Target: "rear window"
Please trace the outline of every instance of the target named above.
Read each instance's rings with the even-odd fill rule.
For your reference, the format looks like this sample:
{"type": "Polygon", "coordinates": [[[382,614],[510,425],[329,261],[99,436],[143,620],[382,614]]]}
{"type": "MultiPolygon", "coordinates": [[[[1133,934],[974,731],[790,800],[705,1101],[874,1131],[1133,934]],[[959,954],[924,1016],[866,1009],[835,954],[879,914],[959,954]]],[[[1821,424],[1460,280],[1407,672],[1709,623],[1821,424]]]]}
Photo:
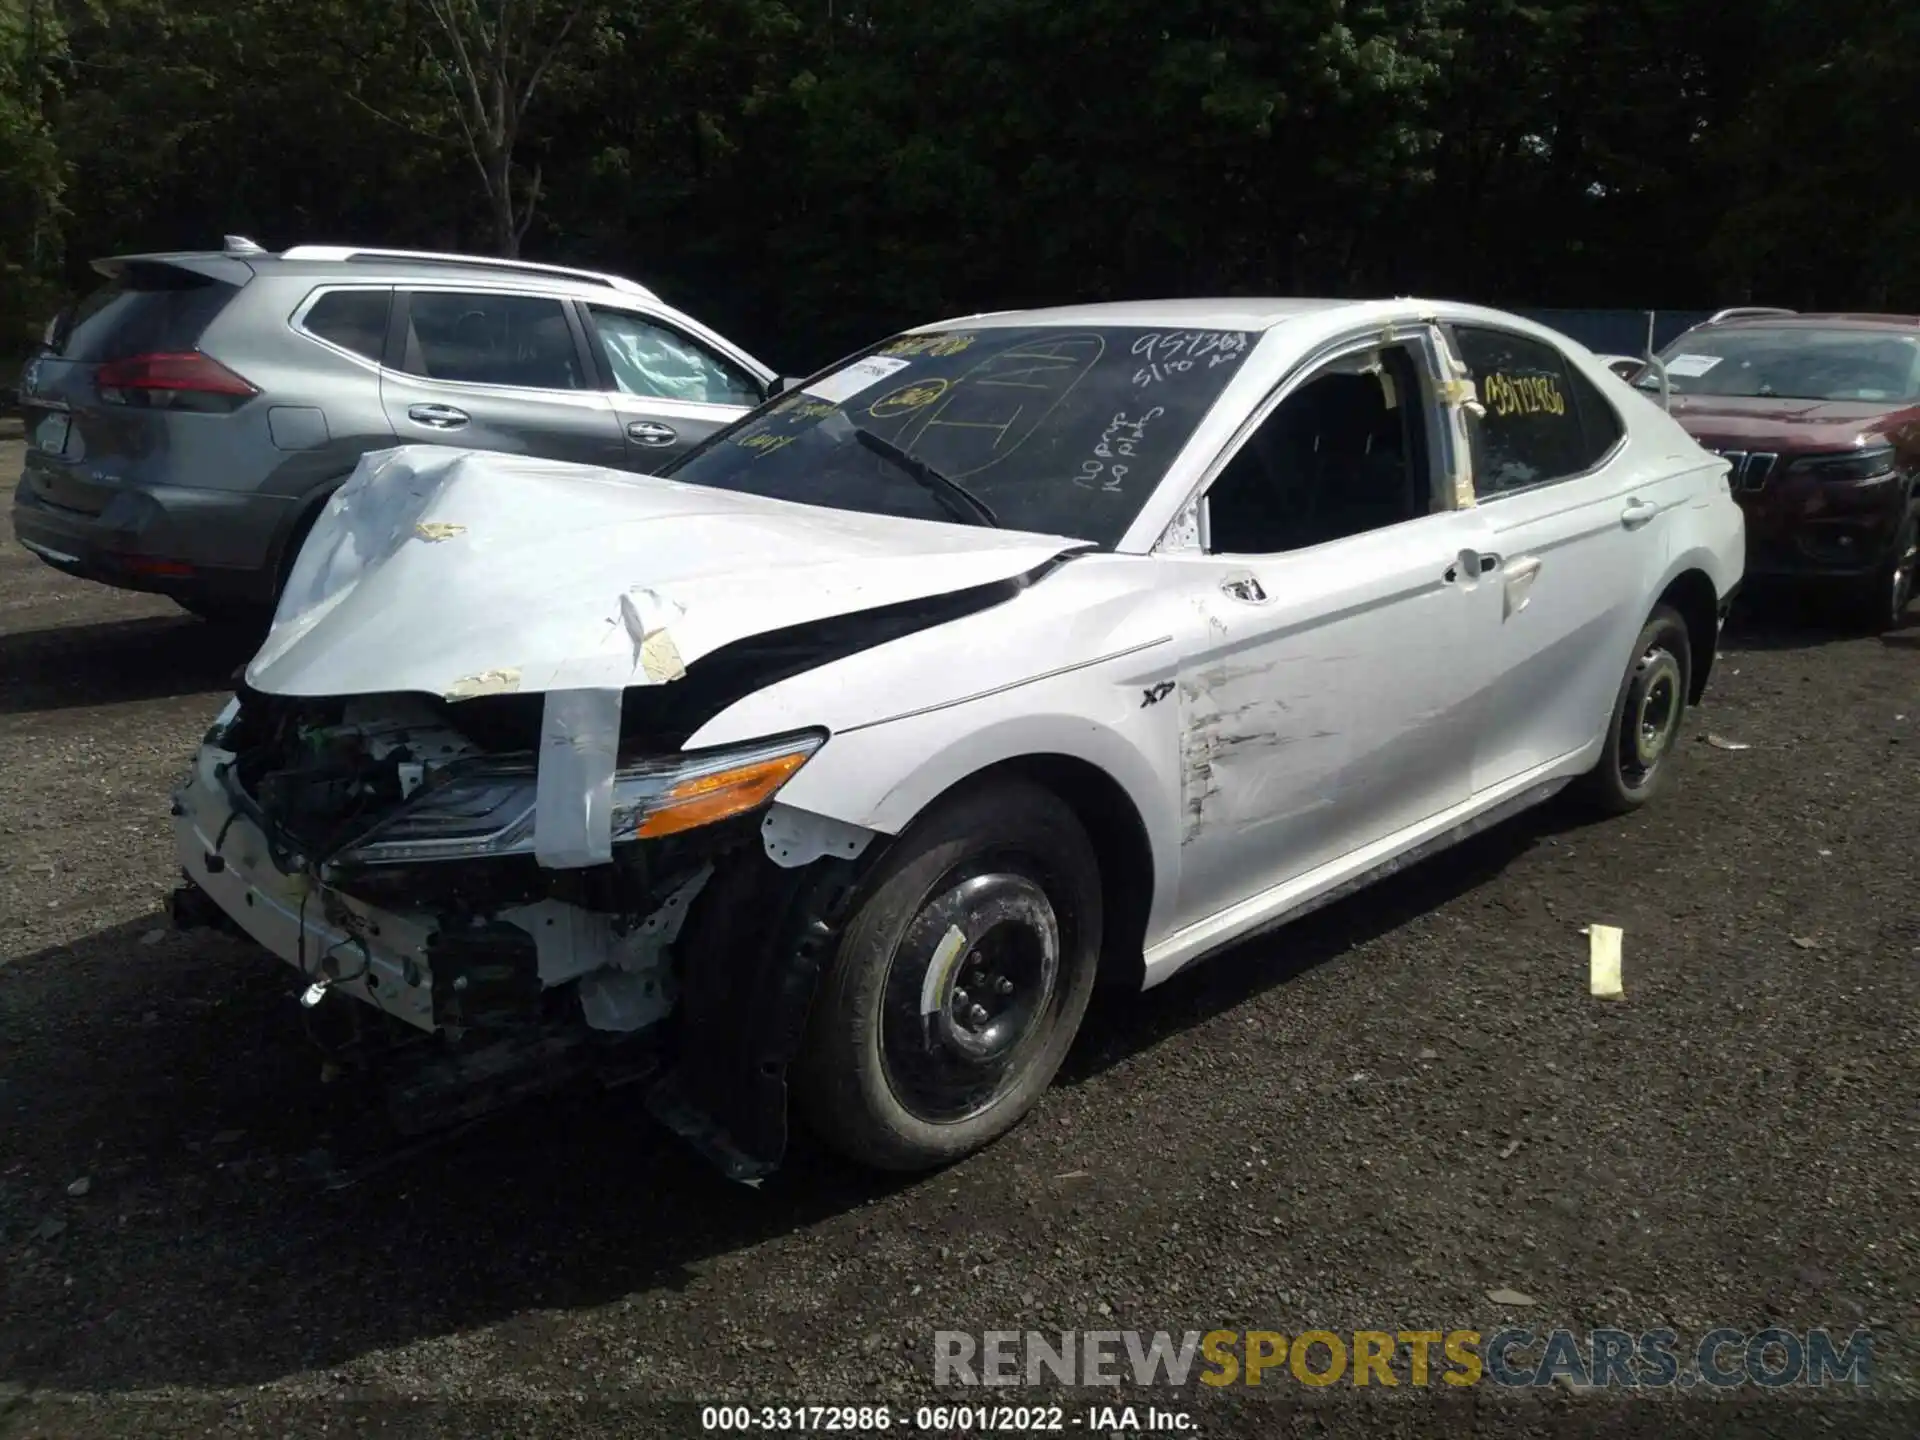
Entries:
{"type": "Polygon", "coordinates": [[[376,362],[383,356],[393,293],[388,290],[337,290],[322,294],[304,316],[303,327],[311,334],[376,362]]]}
{"type": "Polygon", "coordinates": [[[60,357],[86,363],[97,363],[148,353],[193,351],[210,323],[238,291],[232,284],[168,266],[129,266],[126,271],[82,300],[56,335],[54,350],[60,357]]]}
{"type": "Polygon", "coordinates": [[[1459,351],[1476,385],[1483,413],[1469,415],[1468,426],[1473,452],[1475,490],[1483,497],[1569,478],[1593,470],[1624,434],[1621,418],[1596,388],[1552,346],[1506,331],[1461,325],[1454,331],[1459,351]]]}

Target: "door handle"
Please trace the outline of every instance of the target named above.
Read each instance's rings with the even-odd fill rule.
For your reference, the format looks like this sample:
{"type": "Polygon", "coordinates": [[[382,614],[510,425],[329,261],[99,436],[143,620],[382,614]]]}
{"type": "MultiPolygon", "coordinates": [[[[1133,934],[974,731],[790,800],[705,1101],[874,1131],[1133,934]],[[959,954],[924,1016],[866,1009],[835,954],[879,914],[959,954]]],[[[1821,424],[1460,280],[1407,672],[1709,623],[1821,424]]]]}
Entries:
{"type": "Polygon", "coordinates": [[[1257,580],[1252,577],[1243,577],[1222,582],[1221,591],[1232,598],[1251,604],[1265,604],[1269,598],[1257,580]]]}
{"type": "Polygon", "coordinates": [[[450,405],[428,403],[412,405],[407,413],[411,420],[434,429],[454,429],[466,425],[470,418],[466,412],[450,405]]]}
{"type": "Polygon", "coordinates": [[[635,421],[627,424],[626,431],[629,438],[644,446],[662,447],[674,444],[678,438],[677,430],[663,423],[648,421],[635,421]]]}
{"type": "Polygon", "coordinates": [[[1450,584],[1457,582],[1463,569],[1471,576],[1488,574],[1498,567],[1500,560],[1499,555],[1463,552],[1454,563],[1449,565],[1443,575],[1443,582],[1450,584]]]}
{"type": "Polygon", "coordinates": [[[1637,499],[1630,500],[1621,514],[1621,523],[1625,528],[1632,530],[1640,528],[1652,520],[1659,511],[1653,504],[1637,499]]]}

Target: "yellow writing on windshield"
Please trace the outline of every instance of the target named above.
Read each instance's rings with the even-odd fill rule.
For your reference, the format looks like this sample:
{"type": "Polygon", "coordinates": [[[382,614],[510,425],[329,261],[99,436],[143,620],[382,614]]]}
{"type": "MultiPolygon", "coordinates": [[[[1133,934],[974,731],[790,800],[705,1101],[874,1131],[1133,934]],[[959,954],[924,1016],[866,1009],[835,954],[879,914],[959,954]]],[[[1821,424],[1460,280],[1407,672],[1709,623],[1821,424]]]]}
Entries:
{"type": "Polygon", "coordinates": [[[740,447],[754,451],[761,456],[771,453],[791,443],[795,437],[791,435],[778,436],[765,432],[739,438],[737,443],[740,447]]]}
{"type": "Polygon", "coordinates": [[[978,337],[967,335],[929,334],[903,337],[889,343],[878,353],[891,356],[950,356],[965,352],[978,337]]]}
{"type": "Polygon", "coordinates": [[[867,413],[871,418],[884,419],[919,409],[936,401],[947,392],[950,382],[942,377],[901,387],[881,397],[870,406],[867,413]]]}

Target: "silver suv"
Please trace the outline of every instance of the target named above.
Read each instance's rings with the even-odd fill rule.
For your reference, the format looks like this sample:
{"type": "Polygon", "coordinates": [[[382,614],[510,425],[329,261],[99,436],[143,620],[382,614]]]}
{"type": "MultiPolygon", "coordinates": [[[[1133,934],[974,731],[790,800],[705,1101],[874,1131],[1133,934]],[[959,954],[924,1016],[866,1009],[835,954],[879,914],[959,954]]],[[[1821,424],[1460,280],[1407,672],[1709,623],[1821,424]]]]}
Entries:
{"type": "Polygon", "coordinates": [[[57,569],[119,587],[164,593],[195,614],[254,619],[269,610],[313,518],[364,453],[404,443],[436,442],[643,471],[654,470],[781,387],[770,368],[630,279],[552,266],[428,252],[301,246],[275,255],[238,236],[221,251],[123,256],[95,263],[108,283],[53,322],[21,381],[29,449],[12,511],[16,537],[57,569]]]}

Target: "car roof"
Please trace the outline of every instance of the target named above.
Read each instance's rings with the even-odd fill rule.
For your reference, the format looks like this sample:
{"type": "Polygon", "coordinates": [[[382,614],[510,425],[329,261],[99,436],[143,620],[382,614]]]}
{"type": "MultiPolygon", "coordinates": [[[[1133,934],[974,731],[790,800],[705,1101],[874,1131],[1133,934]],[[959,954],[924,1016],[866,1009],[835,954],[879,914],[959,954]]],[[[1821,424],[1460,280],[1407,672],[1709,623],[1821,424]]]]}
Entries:
{"type": "Polygon", "coordinates": [[[1016,310],[959,316],[915,327],[915,332],[947,329],[960,324],[982,328],[1077,325],[1126,327],[1135,326],[1204,329],[1261,331],[1293,318],[1363,306],[1365,301],[1295,298],[1196,298],[1110,302],[1016,310]]]}
{"type": "Polygon", "coordinates": [[[966,328],[1098,326],[1265,332],[1289,322],[1316,320],[1336,326],[1396,323],[1414,316],[1443,324],[1492,326],[1526,334],[1574,353],[1590,353],[1574,338],[1516,313],[1455,301],[1441,301],[1415,296],[1351,298],[1247,297],[1140,300],[1015,310],[960,316],[918,326],[905,333],[927,333],[966,328]]]}
{"type": "Polygon", "coordinates": [[[243,266],[262,278],[335,279],[348,283],[383,284],[483,283],[491,287],[533,289],[544,293],[563,292],[571,296],[659,302],[653,290],[626,277],[580,269],[453,254],[312,246],[295,248],[282,254],[262,251],[207,250],[140,253],[107,257],[94,261],[95,270],[110,276],[129,264],[174,266],[204,272],[211,266],[243,266]]]}

